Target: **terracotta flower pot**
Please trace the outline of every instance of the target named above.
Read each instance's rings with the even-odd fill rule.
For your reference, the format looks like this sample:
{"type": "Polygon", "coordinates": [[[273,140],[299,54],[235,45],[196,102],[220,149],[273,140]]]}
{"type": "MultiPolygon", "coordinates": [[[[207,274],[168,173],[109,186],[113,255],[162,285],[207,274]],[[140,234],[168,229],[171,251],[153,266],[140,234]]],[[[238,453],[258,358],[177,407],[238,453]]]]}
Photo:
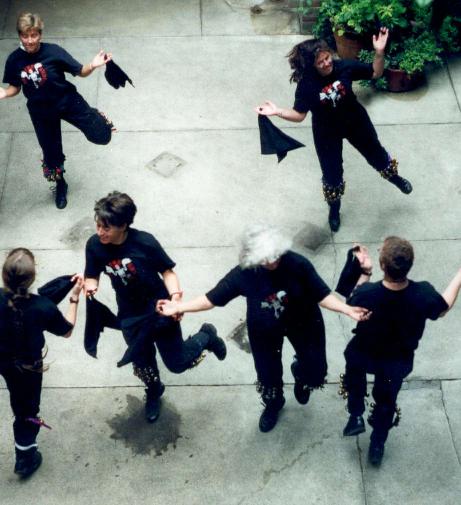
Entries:
{"type": "Polygon", "coordinates": [[[424,80],[424,72],[418,72],[410,74],[402,70],[389,68],[385,72],[388,84],[388,91],[395,92],[401,92],[410,91],[421,85],[424,80]]]}
{"type": "Polygon", "coordinates": [[[360,51],[366,47],[365,39],[360,35],[350,32],[346,32],[342,35],[340,35],[334,30],[334,36],[337,48],[337,53],[341,58],[352,59],[358,59],[358,55],[360,51]]]}

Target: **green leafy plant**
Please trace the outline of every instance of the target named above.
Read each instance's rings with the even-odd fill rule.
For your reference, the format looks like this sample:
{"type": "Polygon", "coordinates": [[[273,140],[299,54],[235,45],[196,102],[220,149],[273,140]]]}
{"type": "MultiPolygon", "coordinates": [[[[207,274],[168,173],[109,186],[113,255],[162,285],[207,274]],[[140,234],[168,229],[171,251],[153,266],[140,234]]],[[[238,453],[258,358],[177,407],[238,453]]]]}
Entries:
{"type": "Polygon", "coordinates": [[[439,40],[441,45],[443,49],[446,53],[457,53],[461,51],[461,18],[449,16],[444,19],[444,20],[439,30],[438,35],[439,40]]]}
{"type": "Polygon", "coordinates": [[[297,10],[300,15],[308,15],[312,7],[313,1],[314,0],[298,0],[298,5],[297,10]]]}

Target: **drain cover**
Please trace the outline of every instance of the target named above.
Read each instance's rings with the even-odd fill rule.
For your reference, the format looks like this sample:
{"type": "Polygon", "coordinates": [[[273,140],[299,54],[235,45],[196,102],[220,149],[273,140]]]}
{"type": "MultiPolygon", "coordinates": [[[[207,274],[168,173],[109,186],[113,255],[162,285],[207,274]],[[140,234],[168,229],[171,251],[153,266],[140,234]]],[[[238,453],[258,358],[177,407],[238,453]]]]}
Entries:
{"type": "Polygon", "coordinates": [[[168,152],[163,152],[155,158],[149,162],[148,162],[146,166],[147,168],[156,172],[160,175],[166,178],[171,176],[180,168],[186,164],[184,160],[173,154],[168,152]]]}

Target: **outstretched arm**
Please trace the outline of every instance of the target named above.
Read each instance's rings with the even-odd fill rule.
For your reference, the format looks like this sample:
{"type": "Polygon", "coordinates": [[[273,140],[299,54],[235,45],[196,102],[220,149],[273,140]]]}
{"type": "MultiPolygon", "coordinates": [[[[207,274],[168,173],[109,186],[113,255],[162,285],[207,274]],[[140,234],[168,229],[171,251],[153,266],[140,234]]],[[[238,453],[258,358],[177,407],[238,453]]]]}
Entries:
{"type": "Polygon", "coordinates": [[[448,309],[443,313],[441,315],[442,318],[453,306],[457,298],[459,292],[461,288],[461,268],[456,274],[447,287],[443,293],[442,296],[448,305],[448,309]]]}
{"type": "MultiPolygon", "coordinates": [[[[72,283],[75,279],[75,284],[71,291],[68,309],[66,313],[65,318],[68,322],[74,326],[76,322],[77,316],[77,311],[80,293],[84,285],[84,280],[82,274],[77,274],[71,279],[72,283]]],[[[63,336],[66,338],[70,337],[72,333],[73,329],[63,336]]]]}
{"type": "Polygon", "coordinates": [[[372,78],[377,79],[381,77],[383,73],[384,69],[384,59],[385,49],[387,42],[389,33],[387,28],[381,27],[378,36],[373,35],[373,46],[375,50],[375,54],[373,62],[373,73],[372,78]]]}
{"type": "Polygon", "coordinates": [[[361,307],[350,306],[345,303],[333,294],[331,293],[318,303],[320,306],[329,310],[336,312],[343,313],[351,318],[356,321],[362,321],[368,319],[371,313],[366,309],[361,307]]]}
{"type": "Polygon", "coordinates": [[[107,63],[112,59],[112,53],[106,53],[102,50],[97,53],[89,64],[84,64],[80,72],[80,77],[86,77],[90,75],[93,71],[95,69],[103,66],[107,63]]]}
{"type": "Polygon", "coordinates": [[[274,103],[269,101],[265,101],[265,102],[254,109],[257,113],[262,115],[271,116],[275,115],[279,117],[288,121],[295,122],[301,122],[306,118],[306,113],[301,113],[292,108],[290,109],[285,109],[277,107],[274,103]]]}
{"type": "Polygon", "coordinates": [[[165,316],[173,316],[187,312],[198,312],[212,309],[214,306],[210,301],[205,295],[201,295],[187,302],[181,301],[158,300],[156,308],[157,312],[165,316]]]}
{"type": "Polygon", "coordinates": [[[20,87],[10,85],[6,88],[4,88],[0,87],[0,99],[8,98],[16,96],[20,91],[20,87]]]}

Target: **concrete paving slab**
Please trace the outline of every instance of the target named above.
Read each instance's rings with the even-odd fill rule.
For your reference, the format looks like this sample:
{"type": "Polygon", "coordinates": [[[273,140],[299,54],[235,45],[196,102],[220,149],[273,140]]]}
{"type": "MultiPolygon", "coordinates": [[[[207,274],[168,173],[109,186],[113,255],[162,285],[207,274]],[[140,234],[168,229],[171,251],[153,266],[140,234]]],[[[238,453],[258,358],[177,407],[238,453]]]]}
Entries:
{"type": "Polygon", "coordinates": [[[278,166],[275,157],[261,157],[259,153],[259,133],[255,130],[245,131],[129,133],[117,133],[109,146],[97,146],[88,142],[80,132],[64,133],[63,140],[69,189],[69,204],[64,213],[57,211],[40,170],[41,153],[34,134],[17,135],[13,144],[4,197],[0,206],[3,212],[9,212],[9,219],[5,226],[5,249],[16,243],[28,243],[33,248],[67,248],[65,235],[78,233],[77,229],[92,218],[93,202],[115,189],[122,189],[134,198],[140,210],[135,224],[140,228],[155,230],[165,247],[184,246],[219,246],[232,245],[246,223],[268,220],[287,229],[293,236],[311,225],[327,230],[326,207],[321,201],[321,185],[318,171],[313,178],[306,169],[305,158],[314,159],[313,146],[293,152],[278,166]],[[166,151],[178,156],[187,163],[168,179],[144,166],[159,154],[166,151]],[[51,212],[53,228],[47,223],[51,212]],[[24,159],[25,148],[30,155],[24,159]],[[174,222],[175,234],[170,232],[174,222]]]}
{"type": "Polygon", "coordinates": [[[461,394],[460,396],[461,388],[461,381],[442,381],[442,391],[444,404],[449,425],[458,459],[458,461],[461,461],[461,394]]]}
{"type": "Polygon", "coordinates": [[[6,36],[15,35],[15,26],[17,15],[25,10],[40,13],[44,21],[47,35],[52,36],[78,37],[123,36],[181,36],[200,35],[200,0],[176,0],[172,2],[164,2],[160,0],[132,0],[128,7],[125,1],[102,0],[95,3],[90,0],[75,2],[48,0],[31,0],[25,1],[11,0],[4,32],[6,36]]]}
{"type": "Polygon", "coordinates": [[[4,38],[4,33],[6,22],[7,13],[9,5],[9,0],[2,0],[0,3],[0,38],[4,38]]]}
{"type": "Polygon", "coordinates": [[[367,88],[361,88],[357,83],[356,90],[360,101],[367,109],[373,122],[377,124],[406,124],[460,122],[461,114],[458,104],[446,67],[439,67],[426,72],[426,84],[411,92],[405,93],[398,93],[376,92],[367,88]]]}
{"type": "Polygon", "coordinates": [[[286,105],[292,105],[295,87],[288,83],[290,72],[285,56],[294,44],[302,40],[299,36],[282,37],[240,37],[168,38],[102,39],[102,47],[110,47],[116,59],[132,78],[136,88],[129,87],[124,90],[109,90],[99,94],[101,107],[113,118],[120,130],[143,130],[257,128],[257,120],[252,108],[268,98],[286,105]],[[145,54],[153,55],[146,60],[145,54]]]}
{"type": "MultiPolygon", "coordinates": [[[[38,496],[45,496],[49,503],[64,502],[69,505],[98,503],[102,500],[110,505],[124,501],[148,502],[154,504],[196,504],[211,502],[227,505],[262,503],[305,503],[307,495],[312,502],[328,505],[332,503],[355,504],[364,503],[358,456],[355,445],[341,442],[338,421],[343,407],[330,387],[306,409],[289,398],[276,429],[267,435],[258,432],[257,423],[261,408],[252,387],[208,388],[170,388],[164,398],[162,415],[156,424],[150,426],[142,418],[142,388],[93,389],[89,390],[70,389],[64,390],[44,389],[41,412],[53,428],[52,432],[40,433],[40,441],[45,463],[29,483],[20,483],[12,473],[11,429],[7,422],[1,425],[3,457],[0,462],[3,504],[27,503],[38,496]]],[[[4,389],[0,394],[2,405],[8,401],[4,389]]]]}
{"type": "Polygon", "coordinates": [[[401,235],[413,240],[453,239],[459,237],[458,207],[461,203],[459,196],[461,189],[458,168],[461,151],[460,144],[447,139],[456,138],[461,133],[460,125],[397,125],[377,128],[378,134],[382,143],[399,162],[399,170],[401,175],[408,178],[413,183],[413,193],[405,196],[395,187],[380,177],[365,161],[358,152],[346,142],[343,153],[346,185],[346,192],[343,199],[341,227],[334,240],[347,243],[363,240],[377,241],[388,235],[401,235]],[[446,210],[443,202],[450,202],[450,211],[446,210]],[[451,144],[449,150],[441,147],[446,145],[447,141],[451,144]]]}
{"type": "Polygon", "coordinates": [[[382,465],[378,470],[365,463],[368,447],[368,441],[363,435],[359,438],[362,455],[367,502],[371,505],[398,503],[421,505],[436,503],[454,505],[458,503],[461,490],[461,475],[459,462],[454,449],[444,408],[440,389],[423,389],[401,391],[398,401],[402,408],[402,421],[399,427],[390,432],[382,465]]]}
{"type": "Polygon", "coordinates": [[[10,134],[0,133],[0,181],[1,195],[3,192],[6,176],[8,161],[9,153],[10,155],[11,139],[12,135],[10,134]]]}
{"type": "Polygon", "coordinates": [[[202,0],[203,35],[283,35],[299,33],[299,20],[296,9],[286,0],[279,1],[267,0],[202,0]]]}

